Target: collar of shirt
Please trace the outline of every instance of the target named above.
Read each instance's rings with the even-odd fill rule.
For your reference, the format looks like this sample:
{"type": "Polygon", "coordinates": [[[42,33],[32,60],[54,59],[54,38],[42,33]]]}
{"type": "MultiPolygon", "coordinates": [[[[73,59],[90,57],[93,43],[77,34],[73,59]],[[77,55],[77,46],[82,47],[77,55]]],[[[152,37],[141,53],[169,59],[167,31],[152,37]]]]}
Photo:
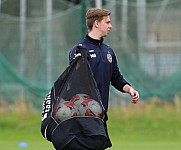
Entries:
{"type": "Polygon", "coordinates": [[[97,45],[99,46],[104,42],[102,41],[104,40],[102,36],[101,39],[101,40],[94,39],[92,38],[87,34],[86,37],[87,38],[92,42],[97,45]]]}

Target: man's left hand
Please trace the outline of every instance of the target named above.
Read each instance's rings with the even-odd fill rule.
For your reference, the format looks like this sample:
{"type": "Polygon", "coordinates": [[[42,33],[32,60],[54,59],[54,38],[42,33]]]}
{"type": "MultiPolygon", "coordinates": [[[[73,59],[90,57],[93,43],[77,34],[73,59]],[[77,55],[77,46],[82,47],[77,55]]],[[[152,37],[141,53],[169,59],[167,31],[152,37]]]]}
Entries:
{"type": "Polygon", "coordinates": [[[137,103],[139,99],[139,95],[138,91],[137,91],[132,88],[131,87],[129,93],[132,99],[132,103],[137,104],[137,103]]]}

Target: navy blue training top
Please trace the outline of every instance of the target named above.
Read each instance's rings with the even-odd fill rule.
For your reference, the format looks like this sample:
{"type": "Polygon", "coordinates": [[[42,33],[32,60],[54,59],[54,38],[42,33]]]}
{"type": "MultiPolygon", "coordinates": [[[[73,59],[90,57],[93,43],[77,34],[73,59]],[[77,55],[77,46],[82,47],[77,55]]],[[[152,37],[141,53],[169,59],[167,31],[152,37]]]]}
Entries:
{"type": "Polygon", "coordinates": [[[116,56],[112,48],[104,43],[102,37],[102,40],[97,40],[93,39],[87,35],[86,36],[86,37],[77,45],[72,48],[69,54],[69,61],[71,62],[75,57],[76,50],[78,45],[80,44],[85,45],[88,50],[88,58],[94,77],[95,80],[97,84],[99,91],[101,95],[103,105],[106,111],[108,110],[109,89],[110,84],[120,91],[123,92],[123,87],[125,84],[129,84],[130,85],[123,77],[123,76],[120,72],[118,67],[117,62],[116,56]]]}

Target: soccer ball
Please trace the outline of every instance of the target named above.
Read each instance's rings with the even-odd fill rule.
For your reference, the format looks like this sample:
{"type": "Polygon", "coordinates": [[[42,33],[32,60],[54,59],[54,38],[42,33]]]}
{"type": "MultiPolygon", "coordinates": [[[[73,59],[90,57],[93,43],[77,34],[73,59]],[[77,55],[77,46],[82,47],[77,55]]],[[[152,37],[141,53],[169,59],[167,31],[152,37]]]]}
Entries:
{"type": "Polygon", "coordinates": [[[77,116],[77,109],[72,102],[66,101],[61,103],[60,103],[57,108],[56,113],[56,115],[55,115],[58,120],[58,121],[62,121],[68,119],[72,117],[77,116]]]}
{"type": "Polygon", "coordinates": [[[101,105],[96,101],[92,99],[88,99],[88,100],[83,101],[79,107],[78,110],[79,108],[79,114],[82,116],[89,116],[102,118],[103,114],[103,111],[101,105]]]}
{"type": "Polygon", "coordinates": [[[90,99],[90,97],[86,94],[77,94],[71,98],[71,102],[73,102],[75,106],[79,107],[83,101],[90,99]]]}

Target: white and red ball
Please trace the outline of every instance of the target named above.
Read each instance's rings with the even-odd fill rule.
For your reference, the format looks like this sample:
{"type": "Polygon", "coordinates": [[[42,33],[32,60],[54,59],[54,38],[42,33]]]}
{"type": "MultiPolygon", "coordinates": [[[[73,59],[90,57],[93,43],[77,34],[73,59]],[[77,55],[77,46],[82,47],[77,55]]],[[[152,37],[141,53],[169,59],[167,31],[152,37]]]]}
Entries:
{"type": "Polygon", "coordinates": [[[79,114],[82,116],[89,116],[102,118],[103,114],[103,111],[101,105],[99,104],[100,103],[94,100],[89,98],[89,99],[86,100],[82,102],[78,109],[79,109],[79,114]]]}
{"type": "Polygon", "coordinates": [[[66,101],[61,103],[60,103],[57,108],[56,113],[56,118],[60,121],[62,121],[68,119],[72,117],[77,116],[77,109],[72,102],[66,101]]]}
{"type": "Polygon", "coordinates": [[[82,94],[77,94],[71,98],[71,102],[73,102],[75,106],[79,107],[83,101],[84,102],[86,100],[91,99],[89,98],[91,97],[86,94],[80,93],[82,94]]]}

